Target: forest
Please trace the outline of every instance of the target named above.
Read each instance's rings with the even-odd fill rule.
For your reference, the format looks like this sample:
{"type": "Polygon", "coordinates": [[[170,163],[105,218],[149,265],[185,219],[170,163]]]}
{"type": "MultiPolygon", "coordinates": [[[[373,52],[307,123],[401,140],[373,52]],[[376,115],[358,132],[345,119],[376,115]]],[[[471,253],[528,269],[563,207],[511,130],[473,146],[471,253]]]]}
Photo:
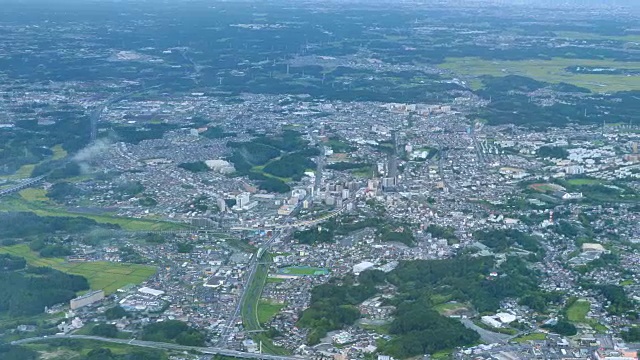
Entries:
{"type": "Polygon", "coordinates": [[[67,302],[76,296],[77,291],[88,290],[89,286],[86,278],[75,275],[71,275],[46,267],[32,267],[23,265],[23,259],[15,257],[3,257],[5,264],[8,258],[10,268],[0,271],[0,288],[4,290],[0,294],[0,313],[5,313],[11,316],[26,316],[38,314],[44,312],[45,307],[67,302]]]}
{"type": "Polygon", "coordinates": [[[457,320],[440,315],[437,311],[430,309],[430,304],[419,300],[414,302],[401,303],[396,310],[396,316],[392,322],[389,331],[393,338],[382,346],[381,351],[396,358],[402,359],[424,354],[432,354],[439,351],[476,343],[480,337],[476,332],[467,328],[457,320]]]}
{"type": "Polygon", "coordinates": [[[462,256],[451,259],[403,261],[388,274],[378,270],[363,271],[355,280],[351,275],[341,279],[332,278],[327,284],[316,286],[312,291],[311,305],[301,315],[297,325],[309,329],[308,344],[317,344],[328,331],[337,330],[354,323],[360,316],[356,306],[377,293],[377,286],[388,284],[396,285],[396,295],[385,302],[397,307],[389,329],[392,338],[381,346],[382,351],[397,358],[405,358],[474,343],[479,339],[478,334],[465,328],[459,321],[440,315],[434,308],[434,299],[444,298],[462,303],[470,303],[479,312],[493,312],[499,309],[501,301],[507,297],[525,299],[525,303],[544,309],[552,302],[558,303],[562,296],[539,291],[536,274],[527,267],[527,263],[516,257],[510,257],[496,269],[493,257],[470,257],[462,256]],[[495,271],[497,276],[489,275],[495,271]]]}
{"type": "Polygon", "coordinates": [[[205,335],[199,331],[180,321],[174,320],[167,320],[150,324],[144,327],[141,338],[146,341],[165,342],[173,342],[180,345],[191,346],[205,346],[205,335]]]}
{"type": "Polygon", "coordinates": [[[114,229],[119,228],[119,225],[105,224],[99,224],[94,220],[82,217],[49,217],[39,216],[31,212],[7,212],[5,213],[0,213],[0,236],[6,238],[17,238],[35,236],[46,234],[53,234],[57,232],[76,233],[84,232],[94,227],[99,226],[114,229]]]}
{"type": "Polygon", "coordinates": [[[300,133],[290,130],[284,130],[281,134],[269,136],[261,135],[248,142],[228,142],[227,146],[234,149],[233,154],[226,159],[234,165],[237,175],[246,176],[257,183],[260,189],[271,192],[284,193],[290,191],[290,187],[280,178],[300,180],[306,169],[315,167],[315,163],[309,158],[318,154],[318,149],[308,147],[308,142],[303,140],[300,133]]]}

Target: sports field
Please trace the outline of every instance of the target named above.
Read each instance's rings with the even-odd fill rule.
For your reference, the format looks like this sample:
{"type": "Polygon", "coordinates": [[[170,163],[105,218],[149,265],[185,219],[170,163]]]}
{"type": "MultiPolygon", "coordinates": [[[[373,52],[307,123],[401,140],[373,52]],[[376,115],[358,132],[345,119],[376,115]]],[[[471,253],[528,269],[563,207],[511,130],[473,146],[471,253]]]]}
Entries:
{"type": "MultiPolygon", "coordinates": [[[[571,73],[565,70],[567,67],[578,66],[613,68],[621,68],[640,71],[640,62],[618,62],[611,60],[555,58],[548,60],[533,59],[512,61],[500,60],[488,60],[472,57],[464,57],[462,58],[449,58],[442,64],[437,66],[443,69],[448,70],[459,76],[472,78],[485,75],[494,76],[519,75],[551,83],[557,83],[564,82],[589,89],[594,92],[610,92],[640,90],[640,77],[634,76],[607,74],[581,74],[571,73]]],[[[471,86],[482,86],[479,82],[471,82],[471,86]]]]}
{"type": "Polygon", "coordinates": [[[48,266],[66,273],[84,276],[88,280],[90,285],[93,290],[103,289],[107,295],[114,292],[119,288],[129,284],[139,284],[157,272],[154,267],[140,264],[129,264],[108,262],[104,261],[94,262],[68,262],[64,259],[58,258],[41,258],[38,253],[31,251],[26,243],[17,245],[0,247],[0,253],[8,253],[25,258],[29,265],[38,266],[48,266]]]}

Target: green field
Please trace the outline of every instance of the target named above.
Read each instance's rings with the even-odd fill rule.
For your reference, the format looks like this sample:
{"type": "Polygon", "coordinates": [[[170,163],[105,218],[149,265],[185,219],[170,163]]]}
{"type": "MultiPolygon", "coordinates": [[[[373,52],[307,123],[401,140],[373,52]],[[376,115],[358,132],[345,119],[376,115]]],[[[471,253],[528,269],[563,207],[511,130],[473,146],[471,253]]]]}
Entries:
{"type": "Polygon", "coordinates": [[[583,299],[579,299],[572,304],[567,310],[567,319],[572,322],[584,323],[586,319],[586,316],[589,311],[591,306],[589,302],[583,299]]]}
{"type": "Polygon", "coordinates": [[[305,267],[299,267],[289,267],[280,269],[278,272],[282,274],[300,276],[326,275],[329,274],[329,270],[321,268],[309,267],[303,266],[305,267]]]}
{"type": "Polygon", "coordinates": [[[523,343],[529,341],[541,341],[546,339],[546,334],[542,333],[530,333],[532,334],[522,335],[512,340],[516,342],[523,343]]]}
{"type": "Polygon", "coordinates": [[[260,300],[258,305],[258,309],[257,314],[259,323],[264,324],[266,323],[279,313],[279,312],[284,306],[284,304],[275,303],[264,300],[260,300]]]}
{"type": "Polygon", "coordinates": [[[46,216],[83,217],[95,220],[98,223],[119,225],[123,230],[136,231],[149,231],[176,230],[188,228],[186,224],[152,220],[128,218],[103,214],[99,215],[71,212],[64,208],[51,203],[46,197],[44,190],[31,188],[20,191],[20,197],[13,196],[5,198],[0,201],[0,211],[25,211],[32,212],[40,216],[46,216]]]}
{"type": "MultiPolygon", "coordinates": [[[[513,61],[499,60],[487,60],[471,57],[449,58],[442,64],[438,66],[443,69],[449,70],[458,75],[472,79],[483,75],[496,76],[517,75],[529,77],[537,80],[552,83],[564,82],[589,89],[594,92],[612,92],[634,90],[640,90],[640,78],[636,76],[595,74],[576,74],[565,71],[565,68],[572,66],[613,67],[636,70],[640,70],[640,62],[618,62],[610,60],[555,58],[548,60],[541,60],[537,59],[513,61]]],[[[481,85],[476,80],[471,85],[481,85]]]]}
{"type": "Polygon", "coordinates": [[[90,285],[93,290],[103,289],[107,294],[114,293],[117,289],[131,283],[136,284],[143,282],[156,272],[155,267],[138,264],[133,264],[115,263],[102,261],[94,262],[68,262],[64,259],[58,258],[41,258],[38,253],[31,251],[26,243],[0,248],[0,253],[8,253],[25,258],[29,265],[51,267],[66,273],[84,276],[88,280],[90,285]]]}
{"type": "Polygon", "coordinates": [[[567,183],[571,185],[577,186],[584,185],[593,185],[602,183],[603,182],[597,179],[583,178],[579,178],[577,179],[571,179],[567,180],[567,183]]]}

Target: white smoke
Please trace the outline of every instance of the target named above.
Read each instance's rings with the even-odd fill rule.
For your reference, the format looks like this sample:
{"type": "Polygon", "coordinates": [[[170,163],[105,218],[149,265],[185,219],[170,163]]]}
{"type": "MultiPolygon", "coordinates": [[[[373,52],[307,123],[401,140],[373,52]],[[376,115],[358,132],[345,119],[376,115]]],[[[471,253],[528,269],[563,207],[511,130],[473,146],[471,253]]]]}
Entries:
{"type": "Polygon", "coordinates": [[[105,151],[107,151],[112,142],[108,139],[102,138],[95,141],[86,147],[82,149],[74,156],[73,155],[73,160],[79,163],[89,162],[90,161],[97,156],[101,154],[105,151]]]}

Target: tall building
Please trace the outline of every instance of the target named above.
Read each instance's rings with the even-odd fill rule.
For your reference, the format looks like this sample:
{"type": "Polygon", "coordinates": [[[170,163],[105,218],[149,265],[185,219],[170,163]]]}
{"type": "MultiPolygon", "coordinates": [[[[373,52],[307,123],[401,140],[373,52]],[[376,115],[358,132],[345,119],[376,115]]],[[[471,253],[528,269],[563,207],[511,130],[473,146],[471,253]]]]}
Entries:
{"type": "Polygon", "coordinates": [[[244,192],[236,196],[236,207],[241,209],[246,207],[249,205],[250,201],[250,195],[248,192],[244,192]]]}
{"type": "Polygon", "coordinates": [[[103,290],[99,290],[97,291],[93,291],[79,297],[70,300],[70,308],[73,310],[95,303],[104,299],[105,295],[103,290]]]}

